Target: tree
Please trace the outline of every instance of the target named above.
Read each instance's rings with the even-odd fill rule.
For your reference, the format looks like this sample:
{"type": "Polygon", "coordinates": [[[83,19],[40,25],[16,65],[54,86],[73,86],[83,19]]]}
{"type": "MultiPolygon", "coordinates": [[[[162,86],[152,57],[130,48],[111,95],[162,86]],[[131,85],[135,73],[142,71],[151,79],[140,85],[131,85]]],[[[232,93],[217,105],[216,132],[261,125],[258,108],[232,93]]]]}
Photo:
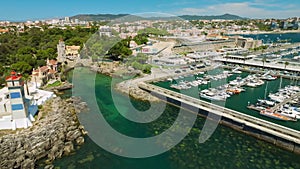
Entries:
{"type": "Polygon", "coordinates": [[[11,69],[16,71],[22,74],[26,74],[24,73],[30,74],[32,70],[32,66],[31,66],[27,63],[23,61],[19,61],[21,62],[18,62],[14,64],[11,65],[11,69]]]}
{"type": "Polygon", "coordinates": [[[262,58],[263,68],[264,66],[264,65],[267,60],[265,56],[262,58]]]}
{"type": "Polygon", "coordinates": [[[32,76],[30,76],[26,73],[22,75],[24,76],[23,77],[25,81],[26,87],[26,91],[28,96],[29,94],[29,90],[28,81],[30,81],[31,77],[32,76]]]}
{"type": "Polygon", "coordinates": [[[158,36],[165,36],[170,34],[165,30],[161,29],[160,29],[149,27],[142,30],[140,30],[139,29],[138,34],[148,35],[147,36],[151,35],[158,36]]]}
{"type": "Polygon", "coordinates": [[[3,75],[5,71],[5,69],[1,63],[0,65],[0,75],[3,75]]]}
{"type": "Polygon", "coordinates": [[[285,64],[285,70],[286,68],[289,64],[289,62],[287,61],[283,64],[285,64]]]}
{"type": "Polygon", "coordinates": [[[102,44],[98,42],[97,42],[91,46],[90,51],[92,56],[96,56],[97,57],[105,55],[104,54],[104,52],[102,44]]]}
{"type": "Polygon", "coordinates": [[[143,73],[150,74],[151,72],[151,70],[152,66],[148,64],[144,64],[146,65],[143,65],[143,73]]]}
{"type": "Polygon", "coordinates": [[[226,56],[226,63],[228,59],[230,54],[227,52],[225,58],[226,56]]]}
{"type": "Polygon", "coordinates": [[[244,65],[247,58],[247,54],[245,52],[243,55],[244,59],[243,57],[244,65]]]}
{"type": "Polygon", "coordinates": [[[136,57],[136,59],[139,63],[144,64],[145,64],[148,59],[148,56],[147,55],[142,53],[138,53],[136,57]]]}
{"type": "Polygon", "coordinates": [[[119,42],[115,45],[108,51],[108,55],[109,55],[111,59],[116,60],[122,60],[126,57],[132,55],[132,51],[129,48],[129,39],[125,39],[119,42]]]}
{"type": "Polygon", "coordinates": [[[132,39],[139,45],[146,44],[148,41],[148,36],[145,34],[139,34],[132,39]]]}
{"type": "Polygon", "coordinates": [[[18,48],[17,54],[19,55],[23,55],[30,54],[31,55],[36,53],[36,50],[33,48],[28,46],[24,46],[26,47],[23,47],[19,49],[18,48]]]}

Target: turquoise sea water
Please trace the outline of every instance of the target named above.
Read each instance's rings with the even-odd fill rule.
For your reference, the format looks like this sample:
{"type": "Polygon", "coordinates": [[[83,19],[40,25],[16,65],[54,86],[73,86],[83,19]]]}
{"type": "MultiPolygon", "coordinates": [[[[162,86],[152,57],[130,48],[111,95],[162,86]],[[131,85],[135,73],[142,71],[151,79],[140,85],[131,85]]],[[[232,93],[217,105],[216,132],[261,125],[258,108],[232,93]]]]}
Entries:
{"type": "MultiPolygon", "coordinates": [[[[198,141],[199,135],[206,119],[198,117],[194,127],[186,138],[178,145],[169,151],[161,155],[143,159],[132,159],[120,157],[107,152],[98,146],[87,136],[86,143],[82,146],[72,155],[55,161],[54,166],[62,168],[75,168],[82,169],[86,168],[121,169],[203,169],[220,169],[218,168],[226,169],[245,168],[253,169],[257,168],[266,169],[295,169],[300,168],[299,160],[300,156],[281,149],[272,145],[220,125],[209,140],[201,145],[198,141]]],[[[112,100],[110,83],[112,78],[102,75],[97,75],[96,84],[97,102],[104,116],[111,126],[120,132],[131,136],[142,137],[149,137],[162,132],[172,125],[179,111],[179,108],[169,105],[166,108],[162,116],[154,122],[147,124],[138,124],[130,121],[121,116],[116,109],[112,100]]],[[[132,99],[131,102],[138,110],[146,110],[149,106],[148,102],[143,102],[132,99]]],[[[126,99],[122,94],[117,95],[118,100],[126,99]]]]}

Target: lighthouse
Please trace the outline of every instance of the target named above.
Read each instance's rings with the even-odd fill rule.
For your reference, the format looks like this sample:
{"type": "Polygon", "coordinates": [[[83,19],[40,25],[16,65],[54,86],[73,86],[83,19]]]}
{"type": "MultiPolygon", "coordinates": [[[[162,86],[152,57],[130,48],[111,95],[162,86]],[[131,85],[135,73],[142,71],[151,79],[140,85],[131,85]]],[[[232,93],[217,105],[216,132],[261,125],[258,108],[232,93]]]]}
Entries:
{"type": "Polygon", "coordinates": [[[9,98],[11,105],[11,113],[12,127],[13,129],[20,128],[26,128],[32,126],[32,124],[28,117],[28,107],[29,102],[25,100],[24,83],[21,75],[16,73],[17,72],[11,72],[11,75],[6,78],[6,81],[9,93],[9,98]]]}

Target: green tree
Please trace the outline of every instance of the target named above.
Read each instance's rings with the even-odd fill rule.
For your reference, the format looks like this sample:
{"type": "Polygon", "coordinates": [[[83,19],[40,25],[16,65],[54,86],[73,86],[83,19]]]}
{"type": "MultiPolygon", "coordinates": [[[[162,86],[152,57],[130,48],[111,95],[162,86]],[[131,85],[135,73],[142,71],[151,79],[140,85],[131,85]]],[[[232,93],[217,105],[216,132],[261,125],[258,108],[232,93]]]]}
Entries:
{"type": "Polygon", "coordinates": [[[243,55],[243,59],[244,65],[247,58],[247,54],[245,52],[243,55]]]}
{"type": "Polygon", "coordinates": [[[152,66],[148,64],[144,64],[146,65],[143,65],[143,73],[150,74],[151,72],[151,70],[152,66]]]}
{"type": "Polygon", "coordinates": [[[36,53],[36,50],[33,48],[28,46],[24,46],[26,47],[23,47],[19,49],[18,48],[17,55],[23,55],[30,54],[31,55],[36,53]]]}
{"type": "Polygon", "coordinates": [[[148,36],[145,34],[139,34],[132,39],[139,45],[146,44],[148,41],[148,36]]]}
{"type": "Polygon", "coordinates": [[[93,56],[97,56],[97,57],[105,55],[104,54],[104,52],[102,44],[100,42],[96,42],[96,43],[92,45],[90,50],[91,50],[92,57],[93,56]]]}
{"type": "Polygon", "coordinates": [[[131,40],[127,39],[125,39],[121,41],[116,44],[108,51],[108,55],[109,55],[111,59],[116,60],[122,60],[128,56],[132,55],[132,51],[129,48],[129,41],[131,40]]]}
{"type": "Polygon", "coordinates": [[[22,74],[26,74],[24,73],[30,74],[32,70],[32,66],[27,63],[23,61],[19,61],[21,62],[18,62],[14,64],[11,65],[11,69],[16,71],[22,74]]]}
{"type": "Polygon", "coordinates": [[[29,74],[25,73],[24,75],[23,73],[23,78],[25,82],[26,86],[26,91],[28,96],[29,94],[29,90],[28,81],[32,80],[31,79],[31,75],[30,77],[29,74]]]}
{"type": "Polygon", "coordinates": [[[138,53],[136,57],[136,59],[139,63],[144,64],[145,64],[148,59],[148,56],[147,55],[142,53],[138,53]]]}
{"type": "Polygon", "coordinates": [[[226,63],[228,59],[230,54],[227,52],[225,58],[226,56],[226,63]]]}
{"type": "Polygon", "coordinates": [[[265,65],[265,63],[267,60],[265,56],[262,58],[263,68],[265,65]]]}
{"type": "Polygon", "coordinates": [[[289,62],[287,61],[283,64],[285,64],[285,70],[286,68],[289,64],[289,62]]]}

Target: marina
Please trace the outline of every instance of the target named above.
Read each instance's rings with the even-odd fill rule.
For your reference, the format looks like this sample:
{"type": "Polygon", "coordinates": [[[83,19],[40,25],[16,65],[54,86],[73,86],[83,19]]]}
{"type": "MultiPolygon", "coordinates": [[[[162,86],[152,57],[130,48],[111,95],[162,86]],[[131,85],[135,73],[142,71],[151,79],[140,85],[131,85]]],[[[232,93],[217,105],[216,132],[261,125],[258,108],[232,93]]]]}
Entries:
{"type": "Polygon", "coordinates": [[[231,70],[223,69],[221,66],[214,69],[205,71],[201,74],[197,74],[182,76],[178,78],[168,78],[169,80],[146,81],[138,86],[142,89],[152,93],[159,98],[162,96],[167,97],[171,103],[175,101],[199,109],[199,114],[205,116],[208,114],[200,111],[210,112],[222,116],[222,120],[226,125],[264,140],[275,144],[291,151],[298,152],[298,149],[294,147],[299,147],[300,142],[299,133],[300,128],[298,119],[300,114],[299,109],[299,99],[300,93],[298,80],[284,78],[278,74],[276,75],[270,70],[265,70],[259,73],[240,72],[234,73],[236,71],[240,71],[240,67],[231,70]],[[275,95],[284,96],[282,100],[276,100],[275,95]],[[198,80],[206,80],[208,84],[203,84],[198,80]],[[277,143],[277,140],[285,140],[283,144],[277,143]],[[194,95],[195,90],[199,91],[199,96],[194,95]],[[263,137],[266,135],[272,135],[271,138],[263,137]],[[173,88],[179,84],[180,88],[173,88]],[[293,106],[286,106],[292,102],[293,106]]]}
{"type": "MultiPolygon", "coordinates": [[[[199,86],[191,86],[190,83],[198,80],[196,79],[207,77],[207,73],[210,77],[219,76],[219,74],[228,73],[231,71],[229,70],[225,70],[221,68],[217,68],[200,75],[196,74],[192,76],[188,76],[177,80],[169,81],[162,81],[150,82],[150,83],[163,88],[177,92],[184,90],[188,90],[183,93],[190,93],[188,91],[196,88],[199,92],[199,96],[191,96],[208,102],[215,101],[225,101],[225,107],[252,116],[278,124],[298,130],[300,130],[300,127],[293,122],[285,122],[274,120],[274,119],[262,116],[258,113],[264,108],[271,107],[276,103],[277,106],[272,109],[279,109],[278,104],[279,99],[272,96],[279,91],[285,91],[290,89],[283,90],[285,87],[289,87],[296,89],[299,84],[298,80],[292,80],[284,78],[277,78],[277,76],[271,76],[269,71],[267,71],[263,74],[251,74],[247,72],[243,72],[240,74],[233,74],[225,79],[214,80],[210,80],[207,84],[199,84],[199,86]],[[264,101],[267,103],[265,106],[259,105],[255,105],[259,100],[264,101]],[[184,87],[175,89],[173,85],[179,82],[184,87]],[[262,78],[267,76],[273,77],[272,79],[266,80],[262,80],[262,78]],[[249,110],[250,104],[251,106],[249,110]]],[[[287,100],[289,95],[285,94],[286,98],[282,101],[287,100]]]]}
{"type": "Polygon", "coordinates": [[[298,153],[298,148],[300,144],[300,132],[296,130],[292,129],[270,122],[257,118],[226,108],[198,99],[159,87],[154,85],[148,84],[141,82],[138,87],[150,92],[154,95],[158,97],[167,97],[168,102],[174,103],[174,101],[179,102],[179,106],[184,106],[185,109],[189,109],[193,112],[194,108],[198,108],[200,112],[194,112],[206,116],[208,111],[214,114],[222,117],[222,122],[238,130],[243,131],[250,132],[254,136],[269,142],[273,142],[277,145],[290,151],[298,153]],[[263,135],[268,135],[270,134],[274,136],[268,139],[264,139],[263,135]],[[281,139],[284,139],[283,144],[281,139]]]}

